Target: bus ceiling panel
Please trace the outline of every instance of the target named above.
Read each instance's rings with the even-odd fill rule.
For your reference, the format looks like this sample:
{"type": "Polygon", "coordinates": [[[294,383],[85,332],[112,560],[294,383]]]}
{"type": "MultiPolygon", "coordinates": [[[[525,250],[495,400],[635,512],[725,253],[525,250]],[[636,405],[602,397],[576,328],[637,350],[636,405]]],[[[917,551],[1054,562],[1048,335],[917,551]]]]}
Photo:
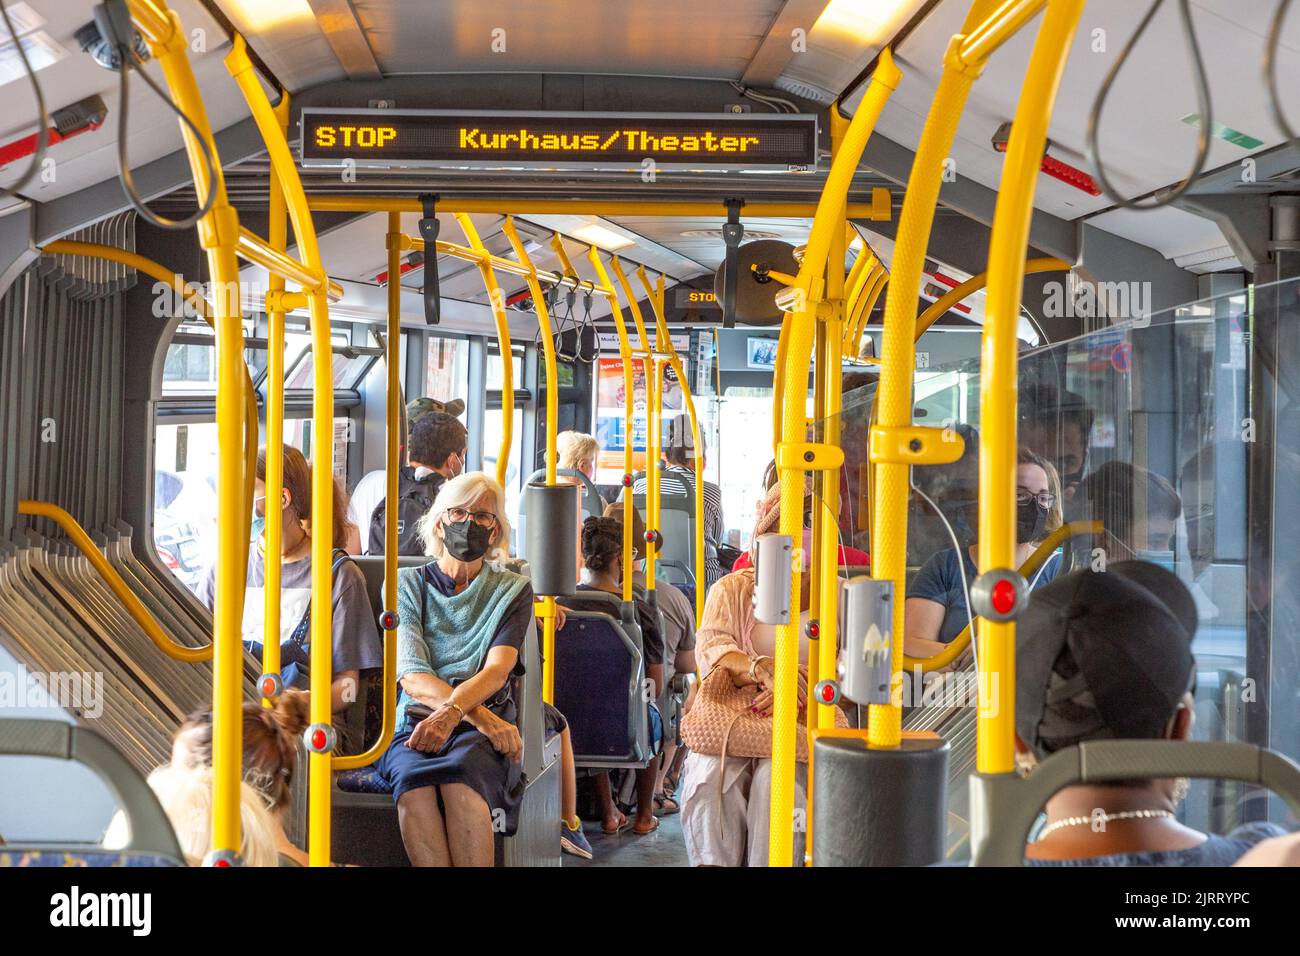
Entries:
{"type": "MultiPolygon", "coordinates": [[[[1193,72],[1175,4],[1164,4],[1123,67],[1106,102],[1100,128],[1100,149],[1110,178],[1124,195],[1141,195],[1179,182],[1188,172],[1196,151],[1198,106],[1193,72]]],[[[1212,137],[1207,169],[1230,166],[1279,144],[1283,136],[1273,123],[1260,69],[1272,3],[1242,5],[1232,0],[1192,0],[1193,17],[1211,88],[1214,122],[1230,129],[1212,137]]],[[[1091,0],[1069,56],[1049,133],[1052,155],[1091,172],[1085,153],[1088,117],[1104,77],[1136,29],[1149,4],[1122,0],[1091,0]]],[[[1012,37],[990,62],[972,92],[952,151],[958,175],[995,190],[1000,180],[1004,156],[991,148],[991,138],[1000,125],[1011,120],[1037,25],[1012,37]]],[[[950,37],[959,30],[968,5],[942,2],[910,33],[897,52],[905,78],[882,115],[872,142],[916,143],[935,89],[943,54],[950,37]]],[[[1069,221],[1111,206],[1106,196],[1094,197],[1049,177],[1039,178],[1035,207],[1069,221]]],[[[1294,89],[1300,81],[1300,18],[1291,18],[1284,29],[1278,69],[1280,89],[1294,89]]],[[[855,108],[864,86],[845,102],[848,112],[855,108]]]]}
{"type": "Polygon", "coordinates": [[[551,0],[524,4],[514,0],[449,0],[436,4],[423,0],[351,0],[381,69],[386,75],[441,73],[528,72],[555,74],[612,74],[740,79],[785,3],[781,0],[661,0],[655,4],[610,2],[606,0],[551,0]]]}
{"type": "Polygon", "coordinates": [[[1232,253],[1220,227],[1212,220],[1177,207],[1170,206],[1158,210],[1136,211],[1117,208],[1089,218],[1088,223],[1097,228],[1126,237],[1152,248],[1190,271],[1200,273],[1241,267],[1232,253]]]}
{"type": "Polygon", "coordinates": [[[908,21],[932,0],[814,0],[790,0],[742,79],[747,85],[773,88],[827,105],[858,75],[864,64],[876,56],[908,21]]]}
{"type": "MultiPolygon", "coordinates": [[[[698,268],[691,274],[669,273],[683,279],[715,271],[722,262],[726,251],[720,232],[726,220],[724,215],[716,217],[676,218],[633,216],[612,217],[612,222],[696,264],[698,268]]],[[[747,218],[742,208],[741,219],[745,229],[744,242],[759,239],[781,239],[796,245],[806,242],[812,220],[747,218]]],[[[629,250],[628,255],[642,259],[635,251],[629,250]]]]}
{"type": "Polygon", "coordinates": [[[207,0],[220,8],[284,87],[293,92],[349,76],[309,0],[207,0]]]}
{"type": "Polygon", "coordinates": [[[592,242],[607,252],[612,252],[646,266],[647,270],[664,273],[671,278],[686,279],[708,271],[704,264],[678,249],[672,241],[662,242],[652,237],[651,232],[665,233],[672,239],[679,230],[674,227],[683,220],[660,217],[635,217],[605,218],[582,215],[529,215],[527,219],[544,229],[558,232],[573,240],[565,244],[571,259],[577,260],[585,252],[580,243],[592,242]]]}
{"type": "MultiPolygon", "coordinates": [[[[108,109],[103,126],[49,147],[48,158],[54,160],[53,175],[42,174],[28,184],[23,193],[35,201],[47,202],[116,176],[116,142],[120,111],[118,74],[103,68],[81,49],[75,38],[76,31],[93,20],[94,0],[23,0],[46,22],[25,36],[35,37],[54,60],[36,73],[51,112],[98,94],[108,109]]],[[[229,45],[226,34],[197,0],[180,0],[172,4],[192,38],[190,56],[213,128],[220,130],[248,116],[246,107],[226,74],[222,58],[229,45]]],[[[129,153],[133,166],[149,163],[181,148],[182,141],[175,115],[143,82],[130,83],[128,111],[129,153]]],[[[0,88],[7,108],[0,117],[0,142],[8,142],[31,133],[36,125],[35,107],[25,80],[18,79],[0,88]]],[[[23,160],[0,170],[0,187],[14,182],[26,167],[23,160]]],[[[153,78],[162,84],[161,68],[154,61],[145,67],[153,78]]]]}

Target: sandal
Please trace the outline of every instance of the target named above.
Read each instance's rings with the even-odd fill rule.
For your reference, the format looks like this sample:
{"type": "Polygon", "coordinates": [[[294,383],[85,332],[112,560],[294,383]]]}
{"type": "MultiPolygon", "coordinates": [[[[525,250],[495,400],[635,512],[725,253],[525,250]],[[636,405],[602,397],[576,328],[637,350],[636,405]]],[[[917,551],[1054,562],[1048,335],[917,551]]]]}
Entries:
{"type": "Polygon", "coordinates": [[[666,816],[675,814],[680,812],[680,807],[676,801],[671,796],[664,792],[660,792],[655,794],[653,799],[655,808],[653,813],[657,816],[666,816]]]}
{"type": "Polygon", "coordinates": [[[601,829],[603,834],[610,835],[615,835],[622,832],[628,828],[629,824],[629,820],[627,816],[620,812],[619,816],[620,822],[615,828],[611,829],[606,826],[602,821],[601,829]]]}
{"type": "Polygon", "coordinates": [[[641,829],[641,824],[635,824],[632,830],[633,834],[638,836],[649,835],[658,829],[660,825],[660,820],[652,816],[650,825],[645,829],[641,829]]]}

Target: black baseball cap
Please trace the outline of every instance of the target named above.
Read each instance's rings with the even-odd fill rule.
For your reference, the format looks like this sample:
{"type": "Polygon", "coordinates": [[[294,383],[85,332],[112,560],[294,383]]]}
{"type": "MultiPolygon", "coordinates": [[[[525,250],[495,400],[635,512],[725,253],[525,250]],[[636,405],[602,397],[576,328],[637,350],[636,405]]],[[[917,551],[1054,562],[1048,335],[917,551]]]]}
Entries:
{"type": "Polygon", "coordinates": [[[1198,622],[1194,598],[1174,573],[1148,561],[1127,561],[1110,564],[1104,572],[1075,571],[1035,590],[1017,626],[1016,731],[1039,758],[1069,744],[1092,739],[1154,739],[1160,736],[1184,695],[1194,687],[1195,663],[1191,648],[1198,622]]]}

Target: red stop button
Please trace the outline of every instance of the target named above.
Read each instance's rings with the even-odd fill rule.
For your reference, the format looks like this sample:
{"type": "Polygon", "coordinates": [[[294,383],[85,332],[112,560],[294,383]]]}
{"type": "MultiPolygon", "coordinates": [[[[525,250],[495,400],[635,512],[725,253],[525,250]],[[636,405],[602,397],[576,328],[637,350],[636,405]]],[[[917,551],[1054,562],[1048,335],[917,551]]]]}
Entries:
{"type": "Polygon", "coordinates": [[[822,697],[825,702],[830,703],[834,703],[835,693],[834,687],[828,683],[823,686],[822,691],[822,697]]]}
{"type": "Polygon", "coordinates": [[[996,582],[992,588],[990,597],[993,608],[1000,615],[1007,615],[1015,608],[1016,600],[1016,588],[1010,580],[1004,578],[996,582]]]}
{"type": "Polygon", "coordinates": [[[325,731],[322,729],[316,729],[312,734],[312,745],[315,750],[321,751],[325,748],[327,740],[325,731]]]}

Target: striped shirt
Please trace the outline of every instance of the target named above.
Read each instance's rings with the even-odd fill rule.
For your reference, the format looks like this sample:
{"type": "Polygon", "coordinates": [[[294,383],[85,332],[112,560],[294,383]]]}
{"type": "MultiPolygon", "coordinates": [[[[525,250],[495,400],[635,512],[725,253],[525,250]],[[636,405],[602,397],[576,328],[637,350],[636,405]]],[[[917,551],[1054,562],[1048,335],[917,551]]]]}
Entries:
{"type": "MultiPolygon", "coordinates": [[[[710,587],[728,571],[720,565],[717,550],[718,544],[723,540],[725,533],[720,488],[715,484],[706,480],[704,484],[704,529],[705,551],[704,556],[706,587],[710,587]]],[[[695,474],[691,469],[676,465],[670,465],[661,473],[660,486],[662,493],[690,496],[693,504],[695,474]]],[[[641,477],[634,482],[633,494],[645,494],[647,490],[647,478],[641,477]]]]}

